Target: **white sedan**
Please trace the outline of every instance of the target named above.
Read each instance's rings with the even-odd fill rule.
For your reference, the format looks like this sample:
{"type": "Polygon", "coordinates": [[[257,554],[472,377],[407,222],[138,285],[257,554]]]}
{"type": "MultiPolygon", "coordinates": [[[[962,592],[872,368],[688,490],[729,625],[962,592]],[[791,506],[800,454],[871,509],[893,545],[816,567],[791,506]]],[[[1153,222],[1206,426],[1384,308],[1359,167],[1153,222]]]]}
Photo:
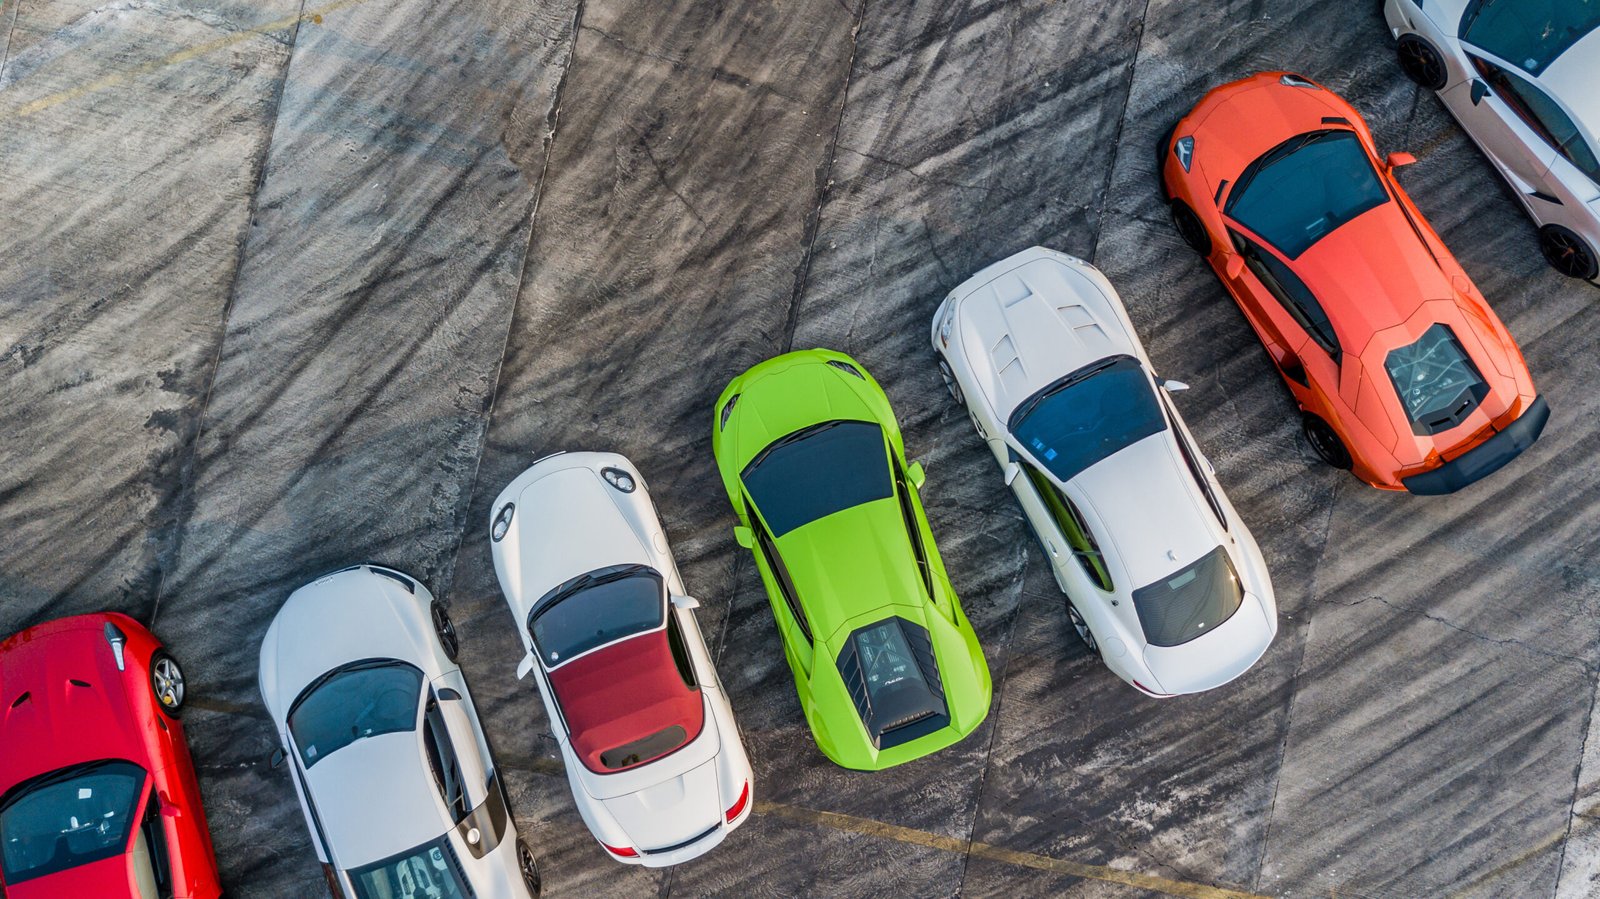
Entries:
{"type": "Polygon", "coordinates": [[[314,846],[331,884],[353,899],[445,899],[538,897],[541,881],[532,851],[518,836],[467,685],[455,661],[457,636],[444,609],[421,583],[400,572],[374,565],[358,565],[329,574],[293,592],[275,617],[261,645],[259,687],[283,747],[272,755],[274,768],[287,761],[314,846]]]}
{"type": "Polygon", "coordinates": [[[1600,87],[1600,0],[1386,0],[1383,13],[1394,37],[1402,69],[1414,81],[1435,93],[1486,154],[1539,227],[1540,247],[1547,261],[1565,275],[1591,280],[1600,275],[1600,87]]]}
{"type": "Polygon", "coordinates": [[[752,807],[752,772],[728,701],[692,611],[699,603],[687,595],[643,479],[624,456],[600,453],[560,453],[540,460],[509,484],[491,506],[490,532],[496,573],[527,651],[517,677],[534,673],[580,814],[599,844],[617,861],[654,867],[675,865],[707,853],[748,818],[752,807]]]}
{"type": "Polygon", "coordinates": [[[947,386],[985,439],[1040,542],[1067,601],[1067,617],[1081,639],[1113,672],[1149,696],[1168,696],[1213,689],[1243,674],[1263,655],[1278,629],[1275,598],[1260,549],[1228,500],[1166,393],[1185,386],[1157,378],[1116,292],[1096,268],[1075,258],[1037,246],[990,266],[953,290],[933,317],[932,342],[947,386]]]}

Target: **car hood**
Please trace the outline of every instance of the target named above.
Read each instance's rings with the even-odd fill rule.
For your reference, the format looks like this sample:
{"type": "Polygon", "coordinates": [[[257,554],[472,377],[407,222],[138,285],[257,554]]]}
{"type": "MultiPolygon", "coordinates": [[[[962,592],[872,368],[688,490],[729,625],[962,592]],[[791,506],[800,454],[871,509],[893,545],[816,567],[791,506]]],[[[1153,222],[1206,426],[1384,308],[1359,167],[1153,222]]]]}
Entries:
{"type": "Polygon", "coordinates": [[[665,849],[692,839],[720,823],[725,808],[738,797],[719,795],[717,762],[713,759],[679,775],[631,793],[601,800],[605,809],[625,832],[634,845],[645,851],[665,849]]]}
{"type": "Polygon", "coordinates": [[[1224,624],[1187,643],[1172,647],[1146,646],[1143,655],[1145,663],[1157,682],[1156,689],[1166,694],[1183,694],[1201,692],[1221,686],[1248,671],[1265,652],[1274,638],[1277,626],[1261,599],[1247,592],[1239,607],[1224,624]]]}
{"type": "Polygon", "coordinates": [[[917,568],[898,498],[891,497],[854,506],[799,527],[776,540],[777,549],[792,578],[815,637],[820,642],[833,643],[838,629],[851,619],[869,613],[888,614],[888,606],[901,605],[921,610],[924,590],[917,568]]]}
{"type": "Polygon", "coordinates": [[[30,629],[8,639],[0,650],[0,738],[7,748],[0,755],[0,786],[8,786],[30,777],[73,764],[109,758],[126,759],[150,769],[153,763],[147,752],[139,722],[130,706],[126,683],[134,675],[117,670],[111,650],[104,637],[105,619],[96,617],[56,622],[30,629]],[[26,692],[28,699],[17,702],[26,692]]]}
{"type": "Polygon", "coordinates": [[[809,355],[792,355],[770,360],[756,367],[737,380],[739,400],[721,437],[724,449],[732,449],[727,459],[738,472],[774,440],[816,424],[833,420],[860,420],[883,424],[882,417],[865,396],[866,382],[809,355]]]}
{"type": "Polygon", "coordinates": [[[1135,342],[1123,324],[1115,304],[1086,272],[1052,255],[1033,258],[991,276],[983,272],[972,281],[988,276],[956,299],[960,338],[967,364],[994,414],[1003,422],[1021,402],[1062,377],[1100,359],[1117,354],[1138,355],[1135,342]]]}
{"type": "Polygon", "coordinates": [[[326,756],[305,771],[306,783],[312,793],[318,815],[340,867],[349,868],[369,864],[438,837],[450,827],[441,810],[432,773],[425,769],[416,731],[382,734],[356,741],[326,756]]]}
{"type": "Polygon", "coordinates": [[[1189,127],[1179,129],[1176,137],[1195,137],[1193,165],[1201,171],[1213,196],[1221,180],[1233,182],[1257,158],[1294,135],[1321,128],[1323,117],[1345,117],[1347,113],[1329,91],[1286,86],[1280,83],[1281,72],[1271,72],[1215,88],[1204,97],[1190,116],[1189,127]]]}

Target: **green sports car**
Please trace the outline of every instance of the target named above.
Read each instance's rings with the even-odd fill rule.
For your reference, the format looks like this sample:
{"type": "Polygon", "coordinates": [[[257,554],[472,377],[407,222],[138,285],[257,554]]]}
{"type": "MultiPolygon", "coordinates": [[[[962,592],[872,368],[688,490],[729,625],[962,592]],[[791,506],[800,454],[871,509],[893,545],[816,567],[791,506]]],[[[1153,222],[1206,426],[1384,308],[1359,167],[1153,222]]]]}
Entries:
{"type": "Polygon", "coordinates": [[[959,741],[983,722],[991,701],[991,679],[981,648],[945,572],[917,492],[924,478],[920,464],[907,464],[900,432],[885,393],[863,368],[846,355],[821,349],[789,353],[754,366],[727,386],[714,410],[714,449],[720,473],[741,523],[735,530],[740,545],[751,549],[771,604],[804,711],[821,751],[844,768],[877,770],[918,758],[959,741]]]}

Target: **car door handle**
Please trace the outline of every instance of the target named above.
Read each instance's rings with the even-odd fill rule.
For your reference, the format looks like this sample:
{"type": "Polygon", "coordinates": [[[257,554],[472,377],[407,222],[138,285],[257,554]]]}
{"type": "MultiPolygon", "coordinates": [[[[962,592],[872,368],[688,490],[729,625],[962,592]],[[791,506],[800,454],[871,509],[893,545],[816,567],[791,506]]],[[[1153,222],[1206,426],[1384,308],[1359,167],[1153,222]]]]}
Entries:
{"type": "Polygon", "coordinates": [[[1047,539],[1045,542],[1048,551],[1052,557],[1059,557],[1059,552],[1053,541],[1047,539]]]}

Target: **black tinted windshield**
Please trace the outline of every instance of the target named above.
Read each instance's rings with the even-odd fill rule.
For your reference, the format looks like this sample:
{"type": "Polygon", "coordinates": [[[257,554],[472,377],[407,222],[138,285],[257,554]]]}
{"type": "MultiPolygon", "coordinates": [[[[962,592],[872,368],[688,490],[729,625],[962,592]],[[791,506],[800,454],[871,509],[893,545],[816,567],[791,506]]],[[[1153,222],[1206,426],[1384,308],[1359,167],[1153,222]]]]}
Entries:
{"type": "Polygon", "coordinates": [[[368,660],[337,669],[312,685],[296,702],[288,717],[289,728],[304,765],[309,768],[336,751],[367,737],[413,730],[417,727],[423,678],[422,672],[414,666],[395,660],[368,660]]]}
{"type": "Polygon", "coordinates": [[[428,899],[464,899],[473,895],[462,882],[460,862],[446,838],[442,838],[373,864],[354,869],[349,872],[358,899],[412,899],[419,896],[428,899]]]}
{"type": "Polygon", "coordinates": [[[1012,415],[1011,431],[1056,478],[1066,481],[1131,444],[1165,430],[1166,422],[1142,366],[1130,357],[1122,356],[1090,366],[1053,384],[1020,405],[1012,415]]]}
{"type": "Polygon", "coordinates": [[[1387,202],[1389,197],[1360,142],[1354,132],[1335,130],[1302,134],[1274,148],[1247,168],[1226,201],[1225,212],[1292,260],[1328,234],[1362,214],[1387,202]]]}
{"type": "Polygon", "coordinates": [[[1436,323],[1415,343],[1391,351],[1386,358],[1385,365],[1415,433],[1422,435],[1438,433],[1460,424],[1488,393],[1487,385],[1448,327],[1436,323]]]}
{"type": "Polygon", "coordinates": [[[137,765],[122,761],[103,761],[63,769],[27,781],[8,792],[0,806],[0,845],[4,882],[13,885],[84,864],[117,856],[126,850],[146,772],[137,765]]]}
{"type": "Polygon", "coordinates": [[[1462,19],[1461,38],[1537,76],[1564,52],[1600,25],[1600,0],[1474,0],[1462,19]]]}
{"type": "Polygon", "coordinates": [[[823,423],[781,438],[769,446],[747,466],[740,477],[775,539],[810,522],[861,504],[893,496],[893,488],[882,428],[872,422],[840,420],[823,423]]]}
{"type": "Polygon", "coordinates": [[[618,639],[657,628],[663,625],[666,601],[663,580],[653,569],[640,566],[620,566],[585,574],[558,587],[536,605],[530,621],[530,634],[545,666],[553,667],[582,653],[618,639]]]}
{"type": "Polygon", "coordinates": [[[1167,647],[1183,644],[1202,635],[1228,619],[1240,607],[1243,591],[1230,559],[1223,548],[1219,547],[1172,576],[1134,591],[1132,598],[1148,644],[1167,647]]]}
{"type": "Polygon", "coordinates": [[[928,634],[923,627],[895,616],[859,629],[852,634],[838,660],[838,668],[871,740],[881,749],[897,746],[946,726],[949,720],[940,678],[928,634]]]}

